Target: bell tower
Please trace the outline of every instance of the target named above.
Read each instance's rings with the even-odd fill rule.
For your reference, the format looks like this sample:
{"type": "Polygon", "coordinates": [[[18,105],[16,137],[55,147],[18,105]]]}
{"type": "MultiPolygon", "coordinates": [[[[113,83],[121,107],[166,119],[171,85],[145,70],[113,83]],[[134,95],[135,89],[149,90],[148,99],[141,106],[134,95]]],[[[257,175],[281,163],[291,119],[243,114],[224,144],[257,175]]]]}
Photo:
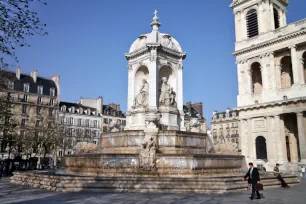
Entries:
{"type": "Polygon", "coordinates": [[[287,25],[286,14],[286,8],[290,2],[287,0],[233,0],[233,3],[229,6],[234,10],[235,22],[236,38],[236,42],[244,41],[250,38],[253,38],[261,34],[283,27],[287,25]]]}

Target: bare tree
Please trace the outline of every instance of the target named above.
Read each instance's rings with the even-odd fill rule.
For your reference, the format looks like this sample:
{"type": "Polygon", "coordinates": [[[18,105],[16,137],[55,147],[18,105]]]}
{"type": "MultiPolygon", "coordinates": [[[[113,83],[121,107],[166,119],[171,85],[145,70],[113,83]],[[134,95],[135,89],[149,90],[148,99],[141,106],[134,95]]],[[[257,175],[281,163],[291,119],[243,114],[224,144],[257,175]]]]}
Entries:
{"type": "Polygon", "coordinates": [[[30,9],[30,4],[34,2],[39,2],[45,5],[47,4],[39,0],[0,0],[0,63],[0,68],[7,68],[9,64],[5,62],[4,56],[8,56],[13,58],[14,60],[18,62],[18,59],[14,51],[16,47],[30,46],[26,40],[27,36],[32,36],[36,34],[41,35],[47,35],[48,33],[44,31],[45,24],[41,23],[39,19],[38,14],[30,9]]]}

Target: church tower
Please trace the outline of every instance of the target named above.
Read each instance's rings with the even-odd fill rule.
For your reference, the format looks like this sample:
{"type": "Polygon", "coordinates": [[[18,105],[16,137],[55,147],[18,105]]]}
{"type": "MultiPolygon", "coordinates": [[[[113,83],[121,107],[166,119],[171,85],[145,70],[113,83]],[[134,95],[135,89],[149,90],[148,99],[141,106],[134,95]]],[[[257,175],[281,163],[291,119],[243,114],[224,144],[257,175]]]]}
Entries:
{"type": "Polygon", "coordinates": [[[238,90],[237,103],[239,114],[239,124],[242,154],[246,156],[247,160],[265,166],[267,170],[271,170],[275,163],[286,164],[290,164],[292,168],[297,168],[297,164],[301,163],[306,164],[306,118],[305,114],[306,110],[306,65],[305,61],[306,57],[306,19],[287,24],[286,17],[286,9],[289,4],[289,0],[234,0],[230,6],[234,12],[236,37],[235,50],[234,54],[236,59],[238,78],[238,90]]]}

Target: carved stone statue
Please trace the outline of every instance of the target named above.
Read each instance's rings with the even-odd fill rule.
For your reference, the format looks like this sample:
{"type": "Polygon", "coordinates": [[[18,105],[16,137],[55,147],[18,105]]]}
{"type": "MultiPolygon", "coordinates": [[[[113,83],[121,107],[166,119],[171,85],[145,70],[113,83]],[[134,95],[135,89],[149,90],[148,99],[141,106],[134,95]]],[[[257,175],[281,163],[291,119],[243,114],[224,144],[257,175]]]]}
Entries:
{"type": "Polygon", "coordinates": [[[160,96],[159,101],[159,105],[165,105],[167,106],[172,105],[176,105],[175,98],[176,94],[173,90],[173,89],[167,82],[167,78],[165,77],[163,77],[161,83],[160,96]]]}
{"type": "Polygon", "coordinates": [[[148,105],[149,86],[147,81],[145,80],[147,79],[143,79],[142,81],[143,83],[137,96],[135,97],[134,102],[134,107],[140,106],[143,107],[147,107],[148,105]]]}
{"type": "Polygon", "coordinates": [[[110,124],[111,133],[112,132],[119,132],[121,128],[121,123],[118,119],[114,119],[110,124]]]}
{"type": "Polygon", "coordinates": [[[146,139],[146,137],[142,143],[142,149],[139,156],[139,168],[140,168],[145,171],[150,171],[156,168],[156,157],[155,157],[157,149],[158,149],[157,145],[153,138],[153,137],[148,138],[150,139],[146,139]]]}

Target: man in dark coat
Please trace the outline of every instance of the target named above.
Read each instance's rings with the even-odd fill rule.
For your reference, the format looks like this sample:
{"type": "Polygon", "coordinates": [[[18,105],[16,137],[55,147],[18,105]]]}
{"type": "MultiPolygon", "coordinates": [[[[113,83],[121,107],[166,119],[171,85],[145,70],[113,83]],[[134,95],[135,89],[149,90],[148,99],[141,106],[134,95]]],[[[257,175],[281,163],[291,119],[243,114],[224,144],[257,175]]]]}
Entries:
{"type": "Polygon", "coordinates": [[[245,181],[248,177],[248,181],[251,185],[252,183],[252,193],[250,199],[253,200],[255,195],[255,191],[256,191],[257,197],[257,199],[260,199],[260,195],[258,190],[256,188],[256,184],[259,183],[260,183],[260,176],[258,170],[258,169],[253,166],[253,163],[249,163],[249,167],[250,167],[247,173],[244,177],[244,179],[245,181]]]}

